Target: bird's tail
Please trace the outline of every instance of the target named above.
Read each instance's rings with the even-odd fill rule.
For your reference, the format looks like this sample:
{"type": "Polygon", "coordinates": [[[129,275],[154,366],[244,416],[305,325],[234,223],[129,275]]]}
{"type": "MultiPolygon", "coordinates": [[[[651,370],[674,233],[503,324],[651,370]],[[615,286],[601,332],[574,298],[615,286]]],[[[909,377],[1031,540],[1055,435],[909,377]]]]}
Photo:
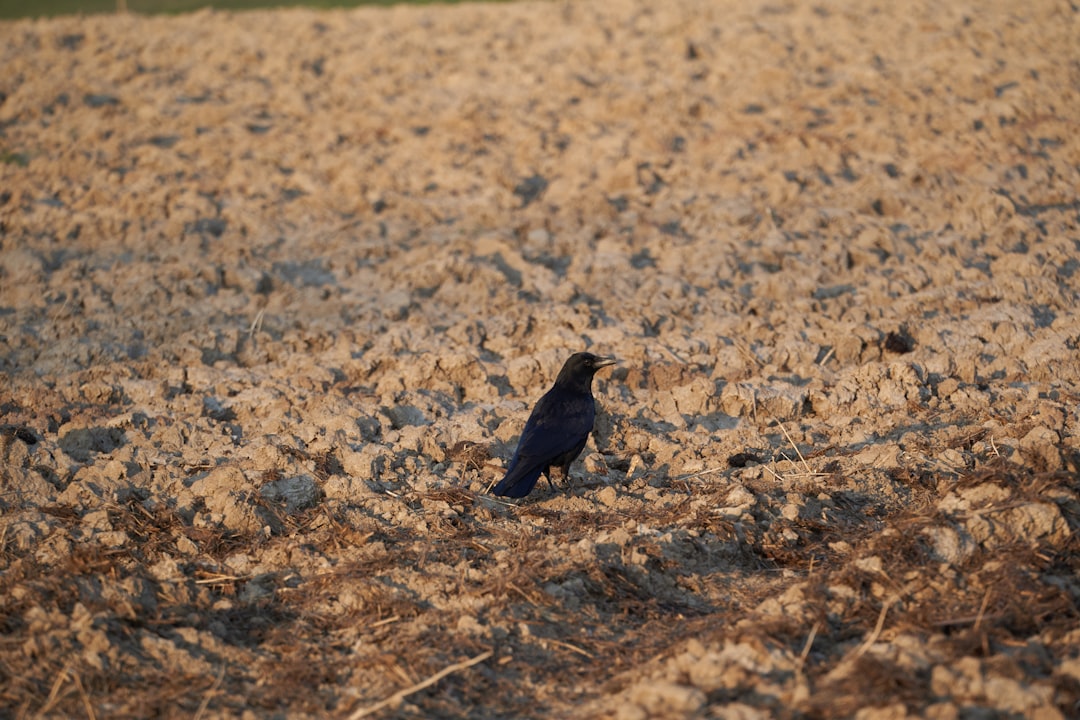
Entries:
{"type": "Polygon", "coordinates": [[[515,498],[524,497],[530,493],[536,484],[542,472],[542,468],[523,468],[519,466],[510,468],[505,476],[493,489],[494,495],[515,498]]]}

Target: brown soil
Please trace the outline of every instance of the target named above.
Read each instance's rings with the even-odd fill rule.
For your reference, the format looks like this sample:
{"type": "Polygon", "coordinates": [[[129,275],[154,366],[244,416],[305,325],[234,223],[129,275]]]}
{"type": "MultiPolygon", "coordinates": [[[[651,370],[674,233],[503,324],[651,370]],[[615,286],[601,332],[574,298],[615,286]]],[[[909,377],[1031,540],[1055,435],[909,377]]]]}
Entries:
{"type": "Polygon", "coordinates": [[[1080,482],[1080,260],[1080,12],[1066,1],[922,3],[598,0],[443,7],[76,18],[0,23],[0,715],[19,717],[382,717],[1063,718],[1080,714],[1080,482]],[[586,348],[623,360],[597,378],[598,428],[568,486],[509,504],[489,496],[531,407],[569,353],[586,348]]]}

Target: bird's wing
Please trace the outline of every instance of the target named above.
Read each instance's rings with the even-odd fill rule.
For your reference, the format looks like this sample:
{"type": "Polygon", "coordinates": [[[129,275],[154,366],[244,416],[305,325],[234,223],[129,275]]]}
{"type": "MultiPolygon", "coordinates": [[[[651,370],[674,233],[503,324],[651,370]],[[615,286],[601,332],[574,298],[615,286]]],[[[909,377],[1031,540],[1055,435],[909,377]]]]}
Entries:
{"type": "Polygon", "coordinates": [[[505,476],[494,488],[495,494],[521,498],[531,492],[541,473],[555,461],[583,444],[592,428],[595,416],[595,404],[591,396],[583,396],[553,388],[538,401],[527,422],[505,476]]]}
{"type": "Polygon", "coordinates": [[[562,393],[555,389],[541,397],[531,414],[522,433],[514,459],[521,463],[528,459],[545,464],[577,447],[586,438],[593,427],[595,416],[595,405],[591,396],[562,393]]]}

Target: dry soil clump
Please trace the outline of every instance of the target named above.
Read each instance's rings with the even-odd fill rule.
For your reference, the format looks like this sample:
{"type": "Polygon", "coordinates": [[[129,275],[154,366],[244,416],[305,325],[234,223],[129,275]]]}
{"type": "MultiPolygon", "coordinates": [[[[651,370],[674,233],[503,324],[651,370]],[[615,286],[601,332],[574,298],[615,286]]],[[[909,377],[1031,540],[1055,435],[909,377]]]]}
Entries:
{"type": "Polygon", "coordinates": [[[25,717],[346,717],[372,709],[386,717],[1065,718],[1080,714],[1078,545],[1080,201],[1080,13],[1066,2],[871,4],[615,0],[145,17],[123,16],[0,22],[0,716],[25,717]],[[597,428],[567,487],[508,504],[490,497],[533,403],[571,352],[587,349],[623,360],[596,380],[597,428]]]}

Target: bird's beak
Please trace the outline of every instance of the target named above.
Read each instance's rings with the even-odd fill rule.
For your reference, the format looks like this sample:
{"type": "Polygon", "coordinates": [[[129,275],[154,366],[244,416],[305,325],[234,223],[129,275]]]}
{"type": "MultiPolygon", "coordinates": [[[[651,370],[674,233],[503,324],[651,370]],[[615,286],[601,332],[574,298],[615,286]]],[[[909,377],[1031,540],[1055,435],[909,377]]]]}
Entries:
{"type": "Polygon", "coordinates": [[[619,363],[617,359],[613,357],[602,357],[595,363],[595,367],[598,369],[619,363]]]}

